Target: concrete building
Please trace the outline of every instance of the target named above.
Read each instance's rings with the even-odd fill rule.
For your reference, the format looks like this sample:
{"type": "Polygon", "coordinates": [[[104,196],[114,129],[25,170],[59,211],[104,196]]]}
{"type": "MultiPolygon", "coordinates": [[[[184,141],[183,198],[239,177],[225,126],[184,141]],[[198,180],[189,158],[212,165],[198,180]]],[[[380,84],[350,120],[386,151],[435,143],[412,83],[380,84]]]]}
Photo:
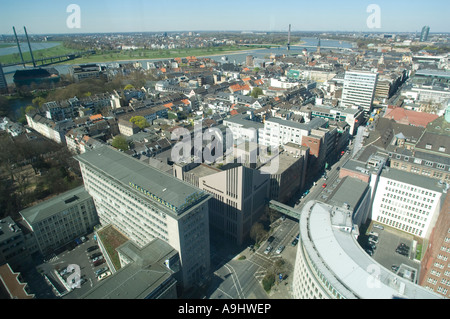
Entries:
{"type": "Polygon", "coordinates": [[[378,74],[370,72],[362,71],[345,71],[344,85],[342,95],[342,99],[341,106],[348,108],[357,108],[361,107],[365,112],[369,113],[372,111],[375,92],[375,90],[377,83],[378,74]]]}
{"type": "Polygon", "coordinates": [[[0,265],[6,263],[10,264],[14,268],[18,267],[24,263],[25,261],[29,261],[29,252],[27,248],[27,242],[24,231],[14,222],[12,218],[8,216],[0,221],[0,265]]]}
{"type": "Polygon", "coordinates": [[[439,184],[437,181],[427,177],[408,173],[394,168],[385,168],[381,174],[376,189],[372,211],[372,220],[376,221],[407,233],[423,238],[429,238],[432,229],[435,223],[441,208],[441,200],[445,197],[446,191],[444,186],[439,184]]]}
{"type": "Polygon", "coordinates": [[[27,113],[26,116],[28,126],[42,135],[60,144],[66,144],[65,135],[68,131],[76,126],[71,119],[55,122],[42,116],[35,112],[27,113]]]}
{"type": "Polygon", "coordinates": [[[111,276],[104,279],[86,294],[81,297],[81,299],[177,299],[178,295],[177,288],[177,278],[180,273],[180,264],[178,252],[168,244],[162,240],[156,238],[140,249],[130,240],[116,249],[119,255],[121,263],[121,268],[111,276]]]}
{"type": "Polygon", "coordinates": [[[213,195],[213,199],[210,204],[210,223],[215,235],[226,240],[234,243],[240,245],[248,238],[251,227],[260,217],[264,210],[268,196],[270,175],[262,173],[258,170],[247,167],[237,163],[223,165],[221,169],[203,164],[193,164],[183,165],[173,164],[174,176],[188,182],[213,195]]]}
{"type": "Polygon", "coordinates": [[[109,147],[105,146],[77,156],[80,166],[86,191],[93,197],[100,221],[102,225],[112,224],[139,247],[143,247],[155,238],[160,238],[179,252],[182,268],[183,287],[188,287],[197,283],[207,275],[210,267],[209,226],[208,203],[211,196],[200,189],[147,165],[132,157],[109,147]]]}
{"type": "Polygon", "coordinates": [[[302,140],[302,136],[310,136],[311,130],[327,126],[328,124],[326,120],[321,118],[316,118],[307,123],[300,123],[292,121],[280,119],[281,118],[272,118],[265,120],[264,127],[260,130],[258,143],[267,146],[281,146],[288,143],[293,143],[299,145],[303,145],[302,140]]]}
{"type": "Polygon", "coordinates": [[[263,128],[264,124],[256,121],[252,121],[249,114],[239,114],[229,118],[223,120],[223,125],[230,129],[233,135],[233,140],[245,140],[251,142],[259,143],[259,130],[263,128]]]}
{"type": "Polygon", "coordinates": [[[425,254],[421,262],[420,279],[419,284],[430,290],[438,293],[449,299],[450,295],[450,225],[450,196],[446,196],[445,200],[439,215],[436,225],[431,234],[425,254]]]}
{"type": "Polygon", "coordinates": [[[70,69],[70,73],[72,76],[75,82],[78,82],[85,79],[98,79],[102,77],[106,77],[102,69],[103,68],[96,64],[83,64],[85,65],[80,65],[74,66],[70,69]]]}
{"type": "Polygon", "coordinates": [[[294,299],[387,299],[405,298],[416,299],[443,299],[440,295],[433,293],[403,277],[398,276],[378,263],[367,254],[357,242],[357,237],[359,236],[358,225],[352,222],[352,210],[345,207],[338,207],[310,200],[301,211],[299,223],[300,227],[300,234],[295,263],[292,287],[294,299]]]}
{"type": "Polygon", "coordinates": [[[8,263],[7,263],[0,266],[0,299],[33,299],[36,297],[30,291],[28,284],[24,281],[22,276],[20,272],[15,272],[8,263]]]}
{"type": "Polygon", "coordinates": [[[82,186],[74,189],[35,205],[20,212],[25,225],[32,233],[37,245],[37,251],[44,255],[50,254],[55,250],[62,247],[77,238],[91,232],[98,223],[98,218],[93,199],[82,186]]]}
{"type": "Polygon", "coordinates": [[[8,92],[8,84],[5,77],[3,70],[3,67],[1,63],[0,64],[0,93],[3,94],[8,92]]]}

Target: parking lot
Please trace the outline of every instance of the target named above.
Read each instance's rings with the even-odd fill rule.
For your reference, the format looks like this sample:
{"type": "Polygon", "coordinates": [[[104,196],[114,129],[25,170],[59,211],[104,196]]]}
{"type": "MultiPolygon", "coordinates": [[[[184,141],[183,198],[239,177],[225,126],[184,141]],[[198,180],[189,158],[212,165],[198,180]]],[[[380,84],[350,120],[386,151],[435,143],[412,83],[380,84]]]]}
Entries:
{"type": "Polygon", "coordinates": [[[85,241],[70,249],[65,250],[58,254],[52,256],[41,264],[36,267],[39,273],[47,277],[47,281],[50,286],[55,286],[54,292],[57,297],[61,297],[65,299],[74,299],[78,298],[87,292],[99,282],[98,277],[100,269],[104,273],[108,273],[109,269],[104,257],[99,248],[93,235],[87,236],[85,241]],[[97,256],[97,261],[94,260],[97,256]]]}
{"type": "MultiPolygon", "coordinates": [[[[389,227],[383,227],[383,229],[376,228],[372,226],[369,230],[369,233],[376,233],[377,235],[378,243],[376,243],[376,247],[373,251],[372,257],[380,264],[391,271],[396,272],[398,269],[391,267],[396,266],[400,268],[399,273],[403,273],[405,269],[411,272],[417,280],[419,274],[420,266],[419,262],[414,261],[415,253],[414,237],[389,227]],[[404,254],[397,252],[398,246],[409,247],[404,254]]],[[[366,250],[368,241],[366,235],[365,238],[363,248],[366,250]]]]}

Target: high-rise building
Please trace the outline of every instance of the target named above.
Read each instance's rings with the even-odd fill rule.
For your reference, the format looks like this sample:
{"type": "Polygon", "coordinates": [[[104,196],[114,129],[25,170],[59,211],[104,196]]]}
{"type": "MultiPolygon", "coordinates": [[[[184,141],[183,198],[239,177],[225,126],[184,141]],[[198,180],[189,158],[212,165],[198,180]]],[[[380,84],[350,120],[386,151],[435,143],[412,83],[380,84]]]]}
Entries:
{"type": "Polygon", "coordinates": [[[342,99],[341,106],[348,108],[356,108],[360,107],[366,112],[370,113],[373,107],[373,103],[376,85],[377,85],[378,73],[369,72],[365,71],[346,71],[345,73],[343,90],[342,95],[342,99]]]}
{"type": "Polygon", "coordinates": [[[162,172],[108,146],[104,146],[77,156],[80,166],[85,188],[93,198],[101,225],[112,224],[139,247],[143,247],[155,238],[159,238],[166,242],[179,252],[182,270],[183,286],[188,287],[201,281],[208,273],[210,266],[209,226],[208,203],[211,197],[207,193],[166,173],[162,172]]]}
{"type": "Polygon", "coordinates": [[[428,39],[429,34],[430,30],[430,27],[428,26],[424,26],[422,29],[420,40],[420,42],[426,42],[428,39]]]}

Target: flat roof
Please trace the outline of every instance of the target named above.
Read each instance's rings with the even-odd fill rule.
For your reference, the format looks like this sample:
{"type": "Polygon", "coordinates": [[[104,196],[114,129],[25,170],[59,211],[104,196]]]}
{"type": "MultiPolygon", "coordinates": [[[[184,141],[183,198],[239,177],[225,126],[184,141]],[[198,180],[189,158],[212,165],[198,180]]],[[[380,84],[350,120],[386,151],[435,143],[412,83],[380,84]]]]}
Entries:
{"type": "Polygon", "coordinates": [[[358,243],[356,238],[357,234],[354,229],[347,210],[337,208],[317,201],[308,201],[303,209],[300,218],[300,231],[302,243],[317,271],[323,274],[329,283],[346,299],[390,299],[398,297],[416,299],[439,299],[443,297],[396,275],[378,263],[367,254],[358,243]]]}
{"type": "Polygon", "coordinates": [[[207,193],[165,172],[160,171],[142,162],[109,146],[103,146],[77,156],[76,159],[83,163],[93,167],[129,189],[143,196],[155,204],[166,208],[166,211],[173,212],[177,216],[194,205],[202,201],[208,197],[207,193]]]}
{"type": "Polygon", "coordinates": [[[57,213],[67,210],[76,205],[87,200],[91,197],[87,191],[85,190],[84,186],[80,186],[64,193],[44,201],[22,211],[20,213],[25,220],[31,225],[48,218],[52,216],[57,213]]]}
{"type": "Polygon", "coordinates": [[[389,167],[391,168],[386,168],[382,170],[381,177],[409,184],[422,188],[438,192],[443,192],[444,188],[437,183],[440,182],[436,179],[430,178],[426,176],[411,173],[393,168],[389,167]]]}
{"type": "Polygon", "coordinates": [[[109,277],[105,278],[89,292],[82,296],[82,299],[144,299],[159,287],[166,284],[171,285],[176,283],[176,280],[172,278],[173,271],[164,266],[164,261],[170,258],[178,252],[168,244],[159,239],[155,239],[147,245],[140,249],[134,245],[130,240],[117,248],[118,251],[130,257],[133,261],[126,265],[109,277]]]}

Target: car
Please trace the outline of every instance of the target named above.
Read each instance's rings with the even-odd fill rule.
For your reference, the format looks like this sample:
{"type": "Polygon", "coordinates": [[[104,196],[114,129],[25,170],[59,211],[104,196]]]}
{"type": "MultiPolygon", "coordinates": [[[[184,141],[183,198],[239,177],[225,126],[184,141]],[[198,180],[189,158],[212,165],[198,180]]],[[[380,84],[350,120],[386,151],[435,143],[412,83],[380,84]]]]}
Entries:
{"type": "Polygon", "coordinates": [[[371,242],[369,242],[368,245],[372,250],[376,249],[376,244],[371,242]]]}
{"type": "Polygon", "coordinates": [[[369,236],[379,237],[379,234],[375,232],[371,232],[370,231],[369,236]]]}
{"type": "Polygon", "coordinates": [[[272,243],[274,241],[275,237],[271,236],[267,239],[268,244],[269,243],[272,243]]]}
{"type": "Polygon", "coordinates": [[[95,275],[98,276],[105,272],[109,270],[109,268],[107,267],[103,267],[95,271],[95,275]]]}
{"type": "Polygon", "coordinates": [[[374,251],[370,249],[366,249],[366,252],[371,256],[372,256],[374,252],[372,252],[374,251]]]}
{"type": "Polygon", "coordinates": [[[306,190],[303,195],[304,196],[308,195],[309,194],[309,190],[306,190]]]}
{"type": "Polygon", "coordinates": [[[374,224],[375,225],[372,227],[377,228],[379,229],[382,230],[384,229],[384,227],[378,224],[374,224]]]}
{"type": "Polygon", "coordinates": [[[102,253],[101,252],[97,252],[97,253],[92,254],[90,257],[91,260],[96,258],[102,255],[102,253]]]}
{"type": "Polygon", "coordinates": [[[294,246],[298,243],[298,239],[294,239],[291,243],[292,246],[294,246]]]}
{"type": "Polygon", "coordinates": [[[104,263],[105,261],[105,259],[100,259],[102,260],[98,260],[93,263],[93,264],[95,267],[100,265],[104,263]]]}
{"type": "Polygon", "coordinates": [[[103,273],[98,276],[98,279],[99,281],[111,275],[111,272],[109,271],[107,271],[103,273]]]}
{"type": "Polygon", "coordinates": [[[103,259],[103,256],[101,256],[103,255],[99,256],[93,259],[92,261],[95,263],[95,262],[103,259]]]}
{"type": "Polygon", "coordinates": [[[371,237],[369,237],[368,241],[371,242],[376,243],[374,244],[378,244],[378,242],[379,242],[377,238],[371,237]]]}
{"type": "Polygon", "coordinates": [[[286,218],[286,216],[284,215],[283,216],[282,214],[281,219],[283,222],[286,218]]]}
{"type": "Polygon", "coordinates": [[[88,250],[85,251],[90,252],[91,252],[98,249],[100,247],[97,245],[93,245],[95,246],[92,246],[86,249],[88,250]]]}
{"type": "Polygon", "coordinates": [[[392,265],[391,268],[394,272],[398,272],[397,271],[399,268],[400,267],[396,265],[392,265]]]}
{"type": "Polygon", "coordinates": [[[281,254],[282,250],[283,251],[285,247],[284,245],[280,245],[277,249],[276,252],[277,254],[281,254]]]}
{"type": "Polygon", "coordinates": [[[327,184],[325,182],[322,186],[322,188],[326,188],[327,184]]]}
{"type": "Polygon", "coordinates": [[[267,254],[265,255],[269,254],[272,249],[272,246],[269,245],[269,247],[268,245],[264,252],[264,254],[267,254]]]}

